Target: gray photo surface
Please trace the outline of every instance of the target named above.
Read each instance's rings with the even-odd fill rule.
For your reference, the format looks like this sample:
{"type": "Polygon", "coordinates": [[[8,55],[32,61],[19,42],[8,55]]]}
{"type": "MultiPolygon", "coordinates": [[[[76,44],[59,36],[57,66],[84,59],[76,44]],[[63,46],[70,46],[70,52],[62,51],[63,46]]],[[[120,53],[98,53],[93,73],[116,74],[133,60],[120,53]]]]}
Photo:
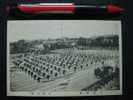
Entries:
{"type": "Polygon", "coordinates": [[[121,25],[121,21],[115,21],[93,20],[28,20],[18,20],[16,21],[8,21],[7,26],[7,95],[12,96],[77,96],[100,95],[122,95],[122,54],[121,25]]]}

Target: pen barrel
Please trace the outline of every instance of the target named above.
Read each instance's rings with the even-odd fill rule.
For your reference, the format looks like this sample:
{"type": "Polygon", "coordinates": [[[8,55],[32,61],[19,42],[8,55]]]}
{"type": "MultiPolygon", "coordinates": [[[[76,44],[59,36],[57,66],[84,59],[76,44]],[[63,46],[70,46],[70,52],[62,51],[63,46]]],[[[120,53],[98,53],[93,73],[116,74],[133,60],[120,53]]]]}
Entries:
{"type": "Polygon", "coordinates": [[[93,14],[102,13],[107,13],[107,9],[106,6],[96,6],[82,5],[74,5],[70,4],[72,5],[42,5],[44,6],[40,5],[35,5],[31,6],[25,5],[20,5],[16,7],[22,12],[27,13],[80,13],[78,14],[83,13],[89,13],[87,14],[91,13],[89,14],[95,13],[93,14]]]}
{"type": "Polygon", "coordinates": [[[75,6],[72,4],[66,4],[62,5],[64,4],[60,5],[54,5],[50,4],[52,5],[31,5],[33,6],[29,5],[18,5],[17,8],[18,9],[22,12],[27,13],[74,13],[75,9],[75,6]]]}
{"type": "Polygon", "coordinates": [[[93,6],[85,5],[87,6],[83,5],[77,5],[75,11],[75,13],[79,13],[77,14],[83,13],[94,14],[103,13],[107,13],[108,11],[106,6],[95,6],[91,5],[93,6]]]}

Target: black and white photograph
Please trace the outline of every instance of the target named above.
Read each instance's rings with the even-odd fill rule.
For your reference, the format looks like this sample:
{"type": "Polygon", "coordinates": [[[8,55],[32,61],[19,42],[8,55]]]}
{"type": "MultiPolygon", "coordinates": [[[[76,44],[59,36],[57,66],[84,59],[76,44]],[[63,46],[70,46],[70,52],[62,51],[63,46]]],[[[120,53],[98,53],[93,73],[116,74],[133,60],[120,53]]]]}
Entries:
{"type": "Polygon", "coordinates": [[[108,95],[122,95],[122,52],[121,21],[116,21],[94,20],[19,20],[13,21],[7,21],[7,95],[10,96],[75,96],[108,95]]]}

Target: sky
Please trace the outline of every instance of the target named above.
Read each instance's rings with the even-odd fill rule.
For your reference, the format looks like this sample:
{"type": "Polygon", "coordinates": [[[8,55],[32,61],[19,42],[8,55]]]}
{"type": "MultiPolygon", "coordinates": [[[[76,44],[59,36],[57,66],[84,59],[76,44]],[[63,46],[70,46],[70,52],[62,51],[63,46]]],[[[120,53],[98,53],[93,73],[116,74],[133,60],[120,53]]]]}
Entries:
{"type": "Polygon", "coordinates": [[[90,20],[19,20],[15,21],[8,21],[7,30],[8,38],[9,42],[12,42],[23,39],[28,40],[46,39],[52,39],[66,37],[88,37],[104,35],[113,34],[120,34],[121,32],[121,22],[119,21],[106,21],[100,20],[102,21],[90,20]]]}

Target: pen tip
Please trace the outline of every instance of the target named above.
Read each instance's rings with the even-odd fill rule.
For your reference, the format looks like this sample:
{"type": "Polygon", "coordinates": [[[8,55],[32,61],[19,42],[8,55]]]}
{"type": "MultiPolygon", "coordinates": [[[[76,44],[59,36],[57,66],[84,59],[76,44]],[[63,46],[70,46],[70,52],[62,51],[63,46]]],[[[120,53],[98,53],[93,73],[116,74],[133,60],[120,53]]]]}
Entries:
{"type": "Polygon", "coordinates": [[[10,6],[8,4],[6,7],[6,11],[9,12],[10,8],[10,6]]]}
{"type": "Polygon", "coordinates": [[[124,9],[114,5],[108,5],[107,8],[109,13],[120,13],[126,11],[124,9]]]}

